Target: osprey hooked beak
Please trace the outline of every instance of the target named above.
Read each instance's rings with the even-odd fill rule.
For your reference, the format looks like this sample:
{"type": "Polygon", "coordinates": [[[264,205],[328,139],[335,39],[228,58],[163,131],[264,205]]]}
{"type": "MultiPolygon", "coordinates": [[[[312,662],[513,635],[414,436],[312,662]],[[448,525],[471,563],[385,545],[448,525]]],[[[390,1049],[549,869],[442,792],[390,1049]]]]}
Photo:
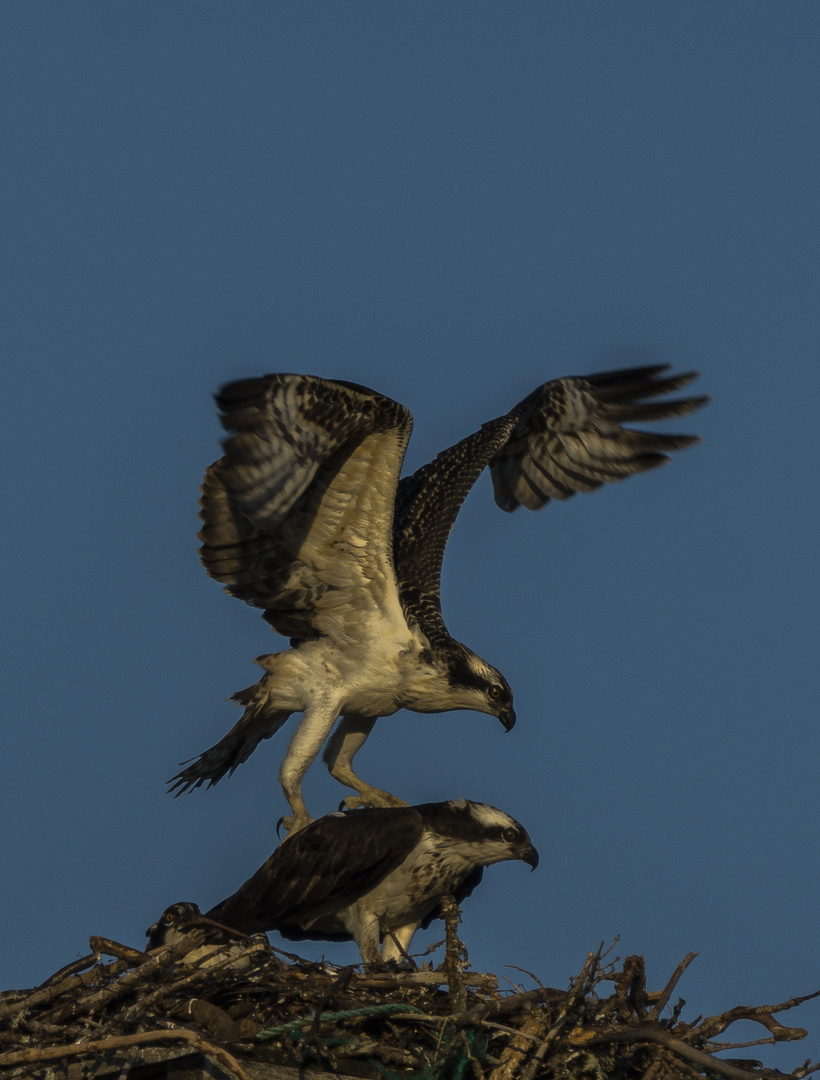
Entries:
{"type": "Polygon", "coordinates": [[[504,727],[505,731],[510,731],[514,726],[516,722],[516,715],[512,706],[509,706],[496,713],[497,717],[504,727]]]}
{"type": "Polygon", "coordinates": [[[539,863],[539,855],[537,851],[530,842],[520,857],[522,861],[526,862],[531,868],[531,870],[535,870],[539,863]]]}

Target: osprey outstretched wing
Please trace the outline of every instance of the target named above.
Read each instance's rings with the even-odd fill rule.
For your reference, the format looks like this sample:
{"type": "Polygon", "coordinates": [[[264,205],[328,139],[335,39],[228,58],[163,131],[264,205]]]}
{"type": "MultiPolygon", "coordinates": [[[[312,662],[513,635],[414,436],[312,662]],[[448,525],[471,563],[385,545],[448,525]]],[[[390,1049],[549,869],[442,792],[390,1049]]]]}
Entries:
{"type": "Polygon", "coordinates": [[[561,500],[666,464],[669,453],[701,441],[697,436],[670,435],[623,428],[622,423],[656,421],[690,413],[710,400],[707,396],[659,401],[647,401],[682,389],[697,377],[697,372],[662,378],[666,364],[553,380],[540,386],[508,413],[484,424],[478,431],[438,454],[434,460],[399,482],[396,501],[395,558],[401,593],[431,640],[449,639],[440,611],[440,574],[445,547],[460,507],[485,466],[489,465],[497,506],[510,513],[522,506],[537,511],[552,499],[561,500]]]}
{"type": "Polygon", "coordinates": [[[360,780],[351,763],[378,718],[404,708],[427,713],[467,708],[497,716],[507,730],[515,721],[510,687],[500,672],[448,634],[440,608],[440,570],[447,539],[462,503],[484,467],[490,466],[497,505],[509,512],[521,505],[531,509],[659,465],[698,438],[624,429],[622,423],[658,420],[691,412],[709,399],[701,397],[654,401],[689,384],[695,373],[663,378],[664,365],[545,382],[513,409],[442,453],[410,477],[398,479],[413,420],[405,407],[364,387],[310,376],[272,375],[229,384],[216,396],[224,427],[234,434],[224,444],[224,456],[206,471],[201,500],[201,559],[206,569],[229,593],[263,609],[265,618],[278,632],[291,637],[292,650],[257,658],[266,673],[259,682],[234,696],[246,709],[233,730],[170,781],[176,793],[217,781],[247,759],[259,742],[275,733],[293,711],[304,713],[280,768],[280,780],[294,815],[285,826],[299,829],[311,820],[301,796],[301,782],[339,715],[344,717],[324,752],[332,775],[359,793],[347,805],[400,806],[402,801],[360,780]]]}
{"type": "MultiPolygon", "coordinates": [[[[504,860],[522,860],[535,869],[539,857],[522,825],[493,806],[461,800],[404,807],[328,814],[289,836],[254,874],[234,894],[208,911],[204,918],[248,934],[275,929],[288,940],[355,940],[366,964],[402,960],[417,929],[440,917],[442,896],[452,894],[460,904],[481,881],[484,867],[504,860]]],[[[172,943],[188,924],[201,917],[196,904],[173,904],[148,931],[150,948],[172,943]]]]}

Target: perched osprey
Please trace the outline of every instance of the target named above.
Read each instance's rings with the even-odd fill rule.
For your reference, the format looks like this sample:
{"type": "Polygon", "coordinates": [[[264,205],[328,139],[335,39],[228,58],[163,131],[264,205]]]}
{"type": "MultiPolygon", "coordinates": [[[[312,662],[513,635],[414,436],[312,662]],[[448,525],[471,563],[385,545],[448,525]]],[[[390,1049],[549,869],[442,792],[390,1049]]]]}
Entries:
{"type": "Polygon", "coordinates": [[[144,932],[148,940],[146,948],[150,950],[175,944],[181,939],[194,921],[202,919],[202,912],[194,902],[178,902],[166,908],[161,917],[144,932]]]}
{"type": "Polygon", "coordinates": [[[175,944],[194,929],[205,930],[205,939],[202,944],[188,952],[182,959],[182,964],[195,965],[202,970],[219,965],[221,969],[243,970],[250,964],[246,952],[247,939],[243,933],[215,922],[202,914],[198,906],[191,902],[178,902],[166,908],[159,920],[150,926],[145,932],[148,939],[146,949],[151,950],[175,944]],[[237,958],[226,965],[226,961],[232,954],[237,958]]]}
{"type": "Polygon", "coordinates": [[[294,817],[285,819],[286,829],[302,828],[311,820],[300,791],[304,775],[326,741],[337,716],[343,717],[324,754],[332,776],[358,792],[346,805],[403,806],[405,802],[359,779],[351,763],[378,719],[403,708],[426,713],[468,708],[496,716],[508,731],[515,722],[512,691],[501,673],[447,633],[440,606],[440,571],[446,542],[462,503],[484,467],[490,466],[497,504],[509,513],[521,505],[533,509],[664,463],[668,452],[688,447],[698,438],[630,430],[621,423],[653,421],[689,413],[707,401],[707,397],[652,401],[687,385],[697,373],[662,378],[663,365],[554,380],[540,386],[508,413],[489,422],[409,477],[398,480],[413,421],[407,408],[365,387],[311,376],[278,374],[230,383],[216,397],[225,429],[235,433],[224,442],[224,456],[207,469],[202,487],[200,555],[207,572],[231,594],[260,609],[276,631],[291,638],[291,650],[257,658],[266,673],[255,685],[233,696],[246,710],[228,734],[169,781],[176,794],[230,774],[295,711],[303,714],[280,767],[280,781],[294,817]]]}
{"type": "MultiPolygon", "coordinates": [[[[416,930],[441,916],[441,897],[451,893],[459,904],[481,881],[484,867],[500,861],[519,859],[536,868],[539,856],[523,827],[507,814],[491,806],[462,799],[409,807],[370,809],[332,813],[289,835],[257,872],[232,895],[206,913],[208,919],[246,933],[275,930],[288,940],[355,940],[366,965],[403,960],[416,930]]],[[[200,913],[195,904],[173,904],[148,931],[150,948],[172,943],[200,913]]]]}

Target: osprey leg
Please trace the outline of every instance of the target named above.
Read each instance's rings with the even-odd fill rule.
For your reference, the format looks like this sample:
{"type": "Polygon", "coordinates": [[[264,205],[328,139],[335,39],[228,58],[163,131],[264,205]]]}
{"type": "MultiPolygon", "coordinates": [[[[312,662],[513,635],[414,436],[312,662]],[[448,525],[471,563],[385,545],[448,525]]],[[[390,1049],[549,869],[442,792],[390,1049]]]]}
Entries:
{"type": "Polygon", "coordinates": [[[302,795],[302,782],[310,766],[319,753],[338,715],[338,705],[311,706],[304,711],[303,718],[292,739],[280,767],[279,780],[286,798],[294,815],[283,819],[283,826],[290,833],[302,828],[313,820],[308,811],[302,795]]]}
{"type": "Polygon", "coordinates": [[[327,764],[330,774],[343,785],[353,788],[359,795],[345,798],[344,803],[348,809],[363,807],[386,807],[407,806],[406,802],[387,792],[366,783],[352,770],[352,761],[355,754],[359,751],[373,729],[378,717],[368,717],[348,712],[343,717],[330,739],[323,755],[323,760],[327,764]]]}
{"type": "Polygon", "coordinates": [[[382,962],[380,947],[380,928],[378,914],[361,901],[357,901],[350,907],[346,921],[347,929],[352,935],[359,949],[366,967],[378,965],[382,962]]]}
{"type": "Polygon", "coordinates": [[[395,963],[400,964],[405,963],[413,936],[421,924],[420,920],[392,930],[384,935],[381,953],[383,963],[395,963]]]}

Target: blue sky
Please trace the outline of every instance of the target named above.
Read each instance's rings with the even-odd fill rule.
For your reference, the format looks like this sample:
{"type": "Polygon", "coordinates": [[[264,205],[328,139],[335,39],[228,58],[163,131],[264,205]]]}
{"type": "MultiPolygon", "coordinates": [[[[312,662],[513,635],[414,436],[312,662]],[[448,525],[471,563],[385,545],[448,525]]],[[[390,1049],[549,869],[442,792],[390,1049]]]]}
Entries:
{"type": "MultiPolygon", "coordinates": [[[[230,892],[271,852],[284,802],[275,780],[287,730],[214,790],[171,801],[163,787],[180,762],[214,743],[239,716],[226,697],[257,678],[250,658],[282,646],[256,613],[209,582],[196,557],[198,482],[219,448],[212,392],[225,380],[282,369],[364,382],[411,407],[417,422],[406,465],[413,469],[550,378],[651,361],[700,370],[709,408],[665,427],[705,438],[662,470],[534,514],[498,512],[485,477],[466,502],[444,560],[444,613],[451,631],[503,671],[515,690],[519,724],[508,736],[486,715],[398,716],[382,721],[360,757],[364,776],[414,802],[464,796],[501,806],[527,826],[543,858],[536,874],[515,863],[493,868],[465,909],[464,935],[474,966],[529,983],[513,964],[561,987],[600,941],[621,935],[616,954],[645,953],[651,983],[660,988],[686,951],[701,953],[679,988],[697,1014],[817,990],[818,450],[818,70],[820,11],[814,2],[524,3],[43,3],[33,0],[0,11],[5,86],[0,124],[3,221],[2,273],[4,756],[0,838],[3,987],[32,985],[85,951],[92,932],[135,944],[166,904],[188,898],[209,906],[230,892]]],[[[789,1069],[820,1049],[817,1003],[800,1010],[813,1038],[766,1056],[789,1069]]],[[[304,787],[315,814],[332,809],[344,792],[316,768],[304,787]]],[[[352,961],[346,946],[327,946],[329,959],[352,961]]]]}

